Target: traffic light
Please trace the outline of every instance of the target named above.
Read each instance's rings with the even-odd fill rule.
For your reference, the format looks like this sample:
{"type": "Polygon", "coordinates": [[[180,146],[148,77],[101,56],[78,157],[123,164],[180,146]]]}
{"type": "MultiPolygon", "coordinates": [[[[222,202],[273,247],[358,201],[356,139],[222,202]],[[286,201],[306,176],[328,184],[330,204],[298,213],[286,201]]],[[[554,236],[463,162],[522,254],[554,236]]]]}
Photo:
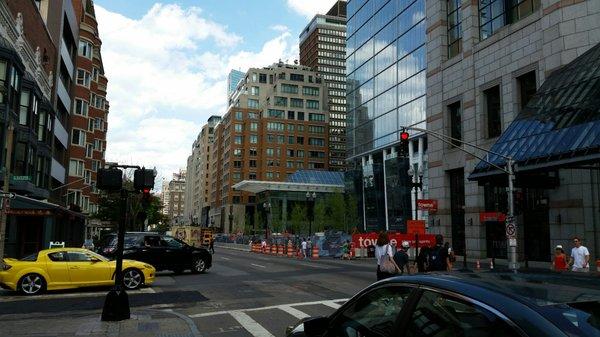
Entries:
{"type": "Polygon", "coordinates": [[[409,133],[405,131],[400,132],[400,140],[399,153],[401,157],[407,157],[409,154],[409,133]]]}
{"type": "Polygon", "coordinates": [[[148,188],[148,193],[154,186],[154,182],[156,174],[154,170],[142,168],[138,169],[134,172],[134,189],[137,191],[144,191],[148,188]]]}
{"type": "Polygon", "coordinates": [[[141,210],[138,214],[138,220],[142,222],[146,219],[147,215],[147,211],[150,205],[152,197],[150,191],[152,190],[149,188],[144,188],[143,190],[142,188],[142,193],[140,201],[141,206],[141,210]]]}
{"type": "Polygon", "coordinates": [[[98,170],[97,177],[97,185],[96,183],[97,188],[102,190],[109,191],[117,191],[121,190],[122,186],[123,172],[119,169],[115,168],[111,168],[105,169],[103,168],[98,170]]]}

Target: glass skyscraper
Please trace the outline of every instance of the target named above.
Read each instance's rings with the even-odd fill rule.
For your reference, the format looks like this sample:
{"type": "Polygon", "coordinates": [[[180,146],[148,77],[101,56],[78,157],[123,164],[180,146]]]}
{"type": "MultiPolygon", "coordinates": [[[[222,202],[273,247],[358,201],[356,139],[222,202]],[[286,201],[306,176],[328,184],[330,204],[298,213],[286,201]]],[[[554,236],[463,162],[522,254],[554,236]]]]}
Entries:
{"type": "MultiPolygon", "coordinates": [[[[347,7],[347,108],[348,118],[347,149],[350,168],[346,178],[352,180],[357,194],[361,196],[363,224],[365,230],[387,229],[405,231],[406,220],[414,218],[414,201],[409,184],[410,178],[407,172],[411,165],[415,172],[423,172],[426,184],[426,138],[411,131],[410,155],[406,158],[398,155],[397,147],[403,127],[409,126],[425,128],[426,113],[426,37],[425,0],[349,0],[347,7]]],[[[418,198],[424,197],[422,191],[418,198]]]]}

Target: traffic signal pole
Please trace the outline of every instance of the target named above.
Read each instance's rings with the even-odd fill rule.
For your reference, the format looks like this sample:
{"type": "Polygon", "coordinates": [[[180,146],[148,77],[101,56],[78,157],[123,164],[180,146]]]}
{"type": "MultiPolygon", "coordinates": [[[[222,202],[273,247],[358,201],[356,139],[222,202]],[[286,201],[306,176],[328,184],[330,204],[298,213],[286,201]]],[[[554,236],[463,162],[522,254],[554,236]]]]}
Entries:
{"type": "Polygon", "coordinates": [[[507,196],[508,202],[508,210],[506,220],[507,234],[510,225],[511,230],[514,234],[507,238],[508,243],[509,269],[515,272],[519,269],[517,258],[517,225],[515,216],[514,201],[514,182],[515,178],[514,167],[515,163],[512,157],[501,154],[464,141],[460,139],[454,138],[441,133],[428,130],[421,128],[407,126],[402,128],[408,130],[412,130],[424,133],[442,141],[443,142],[468,154],[469,154],[506,174],[508,178],[507,196]],[[463,144],[484,152],[488,154],[496,155],[506,160],[506,168],[503,168],[472,152],[464,149],[455,143],[463,144]]]}

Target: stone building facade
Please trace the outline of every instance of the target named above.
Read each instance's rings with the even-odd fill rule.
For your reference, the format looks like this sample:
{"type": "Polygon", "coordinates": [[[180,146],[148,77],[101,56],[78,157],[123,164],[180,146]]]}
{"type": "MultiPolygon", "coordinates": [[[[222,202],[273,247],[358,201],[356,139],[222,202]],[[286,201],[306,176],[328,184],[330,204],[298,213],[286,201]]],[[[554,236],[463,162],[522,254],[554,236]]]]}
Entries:
{"type": "MultiPolygon", "coordinates": [[[[503,220],[489,215],[497,212],[506,214],[506,201],[505,178],[500,177],[496,183],[470,176],[475,167],[487,154],[461,142],[488,149],[493,145],[549,76],[600,42],[600,0],[521,0],[515,8],[503,8],[494,1],[428,0],[427,7],[427,130],[455,138],[446,142],[430,136],[428,148],[429,159],[430,199],[438,199],[439,209],[433,217],[431,230],[444,235],[458,253],[474,258],[506,258],[506,243],[503,220]]],[[[598,170],[556,169],[557,184],[535,186],[524,184],[516,189],[519,260],[548,262],[555,245],[572,246],[570,239],[574,234],[586,238],[593,255],[598,256],[599,233],[593,229],[598,220],[597,186],[598,170]]]]}

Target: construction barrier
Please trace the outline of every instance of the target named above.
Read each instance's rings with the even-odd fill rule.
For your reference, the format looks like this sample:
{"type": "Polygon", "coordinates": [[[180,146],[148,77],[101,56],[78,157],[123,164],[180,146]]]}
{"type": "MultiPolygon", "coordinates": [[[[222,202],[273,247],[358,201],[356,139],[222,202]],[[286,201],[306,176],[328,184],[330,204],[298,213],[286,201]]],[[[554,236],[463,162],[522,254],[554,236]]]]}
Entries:
{"type": "Polygon", "coordinates": [[[312,259],[318,259],[319,257],[319,249],[317,245],[314,245],[312,248],[312,259]]]}
{"type": "Polygon", "coordinates": [[[291,242],[288,242],[287,249],[287,257],[289,258],[293,258],[294,254],[294,250],[293,246],[291,242]]]}
{"type": "Polygon", "coordinates": [[[350,254],[349,254],[351,259],[355,258],[355,247],[354,243],[351,243],[350,246],[350,254]]]}
{"type": "Polygon", "coordinates": [[[277,245],[277,255],[279,256],[283,256],[284,254],[283,245],[277,245]]]}
{"type": "Polygon", "coordinates": [[[276,255],[277,253],[277,245],[273,244],[271,247],[271,255],[276,255]]]}

